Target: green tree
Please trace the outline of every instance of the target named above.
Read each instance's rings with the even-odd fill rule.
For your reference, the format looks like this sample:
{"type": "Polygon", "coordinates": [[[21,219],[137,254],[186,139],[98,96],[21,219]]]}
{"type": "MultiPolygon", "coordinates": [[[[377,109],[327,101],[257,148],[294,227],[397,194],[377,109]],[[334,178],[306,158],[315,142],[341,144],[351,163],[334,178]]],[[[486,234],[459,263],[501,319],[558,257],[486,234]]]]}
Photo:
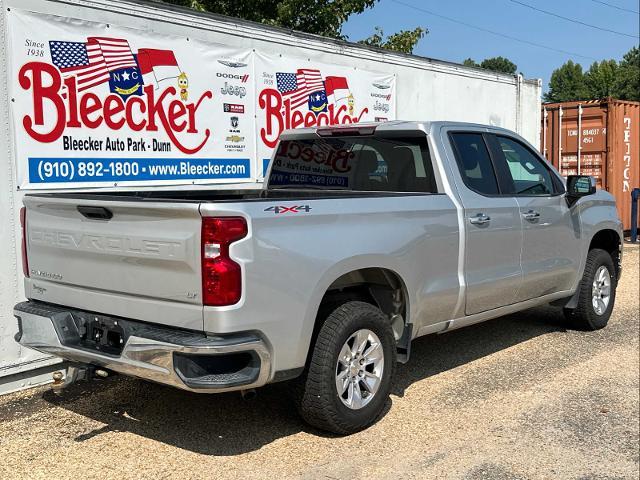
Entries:
{"type": "Polygon", "coordinates": [[[588,95],[585,83],[585,77],[581,65],[570,60],[554,71],[553,70],[549,83],[549,89],[544,96],[544,100],[548,102],[559,102],[588,99],[588,95]]]}
{"type": "MultiPolygon", "coordinates": [[[[351,15],[360,13],[374,6],[380,0],[163,0],[169,3],[192,8],[201,11],[205,11],[262,23],[269,25],[292,29],[334,38],[347,39],[342,33],[342,27],[351,15]]],[[[384,39],[381,30],[377,28],[372,36],[362,42],[367,44],[407,53],[411,53],[419,40],[427,33],[426,29],[418,27],[414,30],[401,31],[384,39]]]]}
{"type": "Polygon", "coordinates": [[[621,99],[628,100],[633,100],[640,101],[640,48],[634,47],[625,54],[619,65],[615,85],[616,96],[621,99]]]}
{"type": "Polygon", "coordinates": [[[517,65],[506,58],[501,56],[497,56],[499,57],[488,58],[484,60],[479,64],[481,68],[493,71],[509,74],[515,74],[517,70],[517,65]]]}
{"type": "Polygon", "coordinates": [[[599,99],[611,96],[617,96],[616,82],[619,68],[618,63],[614,60],[603,60],[600,62],[594,62],[584,76],[584,81],[586,90],[587,98],[592,99],[599,99]]]}
{"type": "Polygon", "coordinates": [[[390,50],[406,53],[411,53],[421,38],[428,33],[428,30],[421,27],[418,27],[413,30],[407,30],[399,32],[389,36],[385,40],[383,30],[379,27],[375,27],[375,31],[374,34],[367,38],[358,42],[362,44],[384,48],[390,50]]]}
{"type": "Polygon", "coordinates": [[[379,0],[164,0],[168,3],[243,19],[335,38],[343,38],[341,30],[343,25],[352,14],[361,13],[365,10],[372,7],[379,0]]]}
{"type": "Polygon", "coordinates": [[[517,65],[506,58],[501,56],[496,57],[487,58],[478,64],[474,59],[468,58],[463,61],[463,65],[471,67],[483,68],[484,69],[509,74],[515,74],[517,70],[517,65]]]}

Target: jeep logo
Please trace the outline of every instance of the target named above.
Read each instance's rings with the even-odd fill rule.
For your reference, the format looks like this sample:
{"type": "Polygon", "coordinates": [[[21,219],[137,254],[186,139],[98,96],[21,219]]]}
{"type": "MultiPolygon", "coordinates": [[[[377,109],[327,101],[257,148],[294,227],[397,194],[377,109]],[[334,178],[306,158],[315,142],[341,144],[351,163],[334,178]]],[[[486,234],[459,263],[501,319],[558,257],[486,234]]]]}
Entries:
{"type": "Polygon", "coordinates": [[[224,95],[234,95],[240,97],[238,98],[243,98],[246,94],[246,88],[241,86],[236,86],[230,85],[225,81],[224,87],[222,88],[221,89],[221,94],[224,95]]]}

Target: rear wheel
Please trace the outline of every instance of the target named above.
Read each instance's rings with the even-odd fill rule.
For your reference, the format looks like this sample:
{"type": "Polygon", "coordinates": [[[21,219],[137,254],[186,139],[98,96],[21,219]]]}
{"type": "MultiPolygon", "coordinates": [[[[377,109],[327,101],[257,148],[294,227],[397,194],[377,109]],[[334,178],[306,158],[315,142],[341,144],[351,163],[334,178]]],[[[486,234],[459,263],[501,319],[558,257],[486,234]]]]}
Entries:
{"type": "Polygon", "coordinates": [[[350,434],[366,428],[379,418],[387,402],[396,361],[395,339],[389,320],[378,308],[365,302],[350,301],[338,306],[330,312],[319,331],[308,368],[300,381],[298,396],[298,408],[305,421],[318,428],[339,434],[350,434]]]}
{"type": "Polygon", "coordinates": [[[606,326],[610,317],[614,304],[617,284],[614,264],[611,255],[603,249],[591,249],[588,254],[583,277],[579,287],[579,296],[577,305],[575,309],[565,309],[565,315],[573,327],[582,330],[596,330],[606,326]]]}

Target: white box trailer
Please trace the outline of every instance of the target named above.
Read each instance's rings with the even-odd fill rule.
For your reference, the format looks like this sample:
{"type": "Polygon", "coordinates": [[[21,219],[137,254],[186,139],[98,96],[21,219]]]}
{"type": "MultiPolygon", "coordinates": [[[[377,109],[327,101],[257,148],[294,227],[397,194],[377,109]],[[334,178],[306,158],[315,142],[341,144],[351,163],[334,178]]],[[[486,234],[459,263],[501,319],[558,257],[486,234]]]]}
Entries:
{"type": "Polygon", "coordinates": [[[221,16],[197,12],[155,2],[116,0],[0,0],[1,125],[0,178],[0,337],[0,393],[48,381],[56,360],[22,348],[12,340],[17,328],[11,307],[23,299],[21,249],[20,209],[23,193],[34,190],[177,188],[243,188],[260,183],[274,143],[283,128],[373,120],[455,120],[491,124],[515,130],[535,145],[539,139],[541,82],[422,57],[402,54],[221,16]]]}

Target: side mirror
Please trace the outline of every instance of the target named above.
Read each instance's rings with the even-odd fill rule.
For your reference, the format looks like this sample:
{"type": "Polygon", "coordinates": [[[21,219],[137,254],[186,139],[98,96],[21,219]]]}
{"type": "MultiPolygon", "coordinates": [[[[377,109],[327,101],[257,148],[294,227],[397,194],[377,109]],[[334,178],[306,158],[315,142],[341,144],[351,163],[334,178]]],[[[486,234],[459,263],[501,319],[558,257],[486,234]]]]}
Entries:
{"type": "Polygon", "coordinates": [[[569,203],[571,205],[577,201],[581,197],[594,194],[596,191],[596,181],[594,177],[583,175],[569,175],[567,178],[566,192],[567,190],[566,196],[569,203]]]}

